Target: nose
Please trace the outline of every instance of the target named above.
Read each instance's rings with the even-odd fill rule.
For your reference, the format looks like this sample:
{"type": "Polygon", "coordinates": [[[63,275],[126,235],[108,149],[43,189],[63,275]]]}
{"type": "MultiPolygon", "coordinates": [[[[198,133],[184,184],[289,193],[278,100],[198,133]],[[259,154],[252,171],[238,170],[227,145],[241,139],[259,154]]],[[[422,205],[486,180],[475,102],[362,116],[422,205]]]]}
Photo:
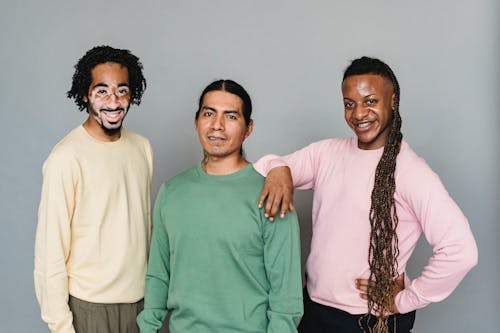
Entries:
{"type": "Polygon", "coordinates": [[[358,120],[360,120],[364,119],[367,115],[369,111],[369,110],[362,105],[356,105],[356,106],[353,111],[353,117],[358,120]]]}
{"type": "Polygon", "coordinates": [[[211,126],[213,130],[220,130],[224,129],[224,115],[222,114],[217,114],[216,116],[212,118],[211,126]]]}
{"type": "Polygon", "coordinates": [[[107,99],[106,102],[106,106],[111,109],[115,109],[119,107],[120,105],[120,101],[118,97],[115,93],[110,93],[112,94],[109,94],[107,99]]]}

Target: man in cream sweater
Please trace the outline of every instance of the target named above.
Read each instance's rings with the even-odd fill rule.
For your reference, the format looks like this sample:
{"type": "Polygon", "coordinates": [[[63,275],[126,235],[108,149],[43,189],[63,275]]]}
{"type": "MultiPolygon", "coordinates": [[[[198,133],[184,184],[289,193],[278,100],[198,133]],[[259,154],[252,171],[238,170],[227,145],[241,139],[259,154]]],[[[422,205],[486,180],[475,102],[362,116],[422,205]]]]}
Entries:
{"type": "Polygon", "coordinates": [[[150,193],[152,174],[152,151],[149,141],[145,138],[122,128],[122,124],[131,104],[139,104],[146,85],[139,59],[128,51],[100,45],[88,51],[76,65],[72,86],[66,95],[74,100],[81,111],[86,110],[88,116],[85,122],[73,130],[55,146],[43,166],[43,182],[36,235],[34,275],[36,294],[41,310],[42,318],[53,333],[92,332],[138,332],[135,319],[143,306],[144,286],[150,230],[150,193]]]}

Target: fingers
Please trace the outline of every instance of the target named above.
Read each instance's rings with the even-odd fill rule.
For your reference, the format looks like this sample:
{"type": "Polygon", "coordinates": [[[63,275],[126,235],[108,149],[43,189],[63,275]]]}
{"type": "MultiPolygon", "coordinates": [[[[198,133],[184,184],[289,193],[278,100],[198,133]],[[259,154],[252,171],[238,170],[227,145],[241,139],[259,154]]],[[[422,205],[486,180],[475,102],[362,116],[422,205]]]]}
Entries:
{"type": "Polygon", "coordinates": [[[356,278],[355,283],[357,289],[366,293],[368,292],[369,288],[373,287],[374,285],[373,281],[371,281],[367,279],[357,279],[356,278]]]}
{"type": "Polygon", "coordinates": [[[289,167],[283,167],[277,167],[272,169],[268,174],[265,181],[264,186],[259,198],[258,203],[259,209],[264,206],[264,216],[273,222],[278,213],[281,218],[284,218],[288,211],[294,211],[293,200],[293,184],[289,167]]]}
{"type": "Polygon", "coordinates": [[[403,289],[404,289],[405,278],[405,274],[404,272],[396,278],[395,281],[394,281],[397,286],[403,289]]]}
{"type": "Polygon", "coordinates": [[[292,212],[294,211],[293,200],[293,192],[291,196],[289,193],[290,192],[286,192],[283,197],[281,204],[280,218],[284,218],[286,214],[288,211],[292,212]]]}
{"type": "MultiPolygon", "coordinates": [[[[404,289],[404,279],[405,275],[403,273],[397,277],[394,281],[392,292],[392,301],[389,308],[391,313],[399,313],[396,305],[395,304],[395,297],[398,293],[404,289]]],[[[375,282],[367,279],[356,279],[355,284],[356,288],[360,291],[360,298],[365,299],[363,300],[368,300],[368,296],[369,290],[375,286],[375,282]]]]}
{"type": "Polygon", "coordinates": [[[367,279],[356,279],[355,281],[355,285],[358,290],[362,292],[360,293],[359,294],[360,298],[365,299],[363,300],[368,300],[368,291],[371,285],[374,285],[367,279]]]}
{"type": "Polygon", "coordinates": [[[265,184],[258,200],[258,207],[261,208],[263,207],[263,204],[269,194],[269,191],[267,185],[265,184]]]}
{"type": "Polygon", "coordinates": [[[266,204],[264,211],[264,216],[270,220],[270,221],[274,221],[274,219],[279,208],[279,204],[280,200],[278,196],[277,195],[269,194],[267,199],[266,204]],[[276,206],[276,202],[278,206],[277,208],[276,206]]]}

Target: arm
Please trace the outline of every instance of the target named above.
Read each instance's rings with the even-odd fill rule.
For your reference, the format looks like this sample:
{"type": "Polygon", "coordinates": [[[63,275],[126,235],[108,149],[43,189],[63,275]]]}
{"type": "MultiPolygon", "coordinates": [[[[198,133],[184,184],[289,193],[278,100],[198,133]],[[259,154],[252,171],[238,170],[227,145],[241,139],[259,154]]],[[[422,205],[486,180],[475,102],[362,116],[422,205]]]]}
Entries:
{"type": "Polygon", "coordinates": [[[305,189],[309,189],[313,188],[315,175],[317,164],[315,156],[317,157],[318,143],[314,143],[300,150],[288,155],[281,157],[274,155],[266,155],[254,163],[254,168],[261,174],[266,177],[266,180],[258,202],[259,207],[263,206],[264,201],[266,201],[265,212],[266,217],[273,221],[276,214],[281,206],[280,217],[283,218],[287,211],[293,211],[293,188],[305,189]]]}
{"type": "Polygon", "coordinates": [[[268,279],[270,284],[269,295],[269,308],[267,312],[268,322],[267,333],[279,332],[281,333],[288,332],[297,332],[296,327],[300,320],[303,312],[301,272],[300,253],[300,242],[297,218],[295,213],[289,213],[285,219],[272,223],[263,223],[264,233],[264,263],[268,279]]]}
{"type": "Polygon", "coordinates": [[[170,269],[169,262],[170,258],[168,237],[165,228],[161,210],[163,199],[163,194],[165,191],[165,185],[163,185],[158,195],[154,209],[153,220],[153,231],[147,272],[146,275],[145,300],[144,309],[137,318],[137,323],[142,333],[155,333],[160,329],[167,314],[167,304],[170,279],[170,269]]]}
{"type": "Polygon", "coordinates": [[[42,318],[48,325],[49,329],[55,333],[75,333],[72,314],[68,305],[69,296],[68,287],[68,276],[66,264],[70,252],[71,240],[71,224],[75,202],[75,190],[77,186],[77,182],[72,163],[58,155],[52,154],[46,161],[43,168],[43,181],[41,199],[38,214],[38,221],[35,244],[34,277],[36,296],[40,305],[42,318]]]}
{"type": "Polygon", "coordinates": [[[402,185],[404,199],[409,205],[415,214],[417,219],[420,223],[426,239],[433,248],[433,254],[420,276],[410,282],[409,279],[405,284],[405,289],[396,295],[395,300],[396,306],[402,314],[413,310],[424,307],[430,303],[441,301],[451,294],[470,269],[477,264],[478,253],[476,244],[467,220],[459,208],[449,195],[437,175],[425,164],[421,171],[412,170],[412,174],[407,177],[402,185]]]}

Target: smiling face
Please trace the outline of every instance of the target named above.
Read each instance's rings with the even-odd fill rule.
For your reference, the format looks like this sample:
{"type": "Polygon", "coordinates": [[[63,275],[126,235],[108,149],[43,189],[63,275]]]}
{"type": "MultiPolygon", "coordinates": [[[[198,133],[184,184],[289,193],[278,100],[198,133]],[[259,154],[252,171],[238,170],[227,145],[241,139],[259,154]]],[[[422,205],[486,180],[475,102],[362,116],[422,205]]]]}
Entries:
{"type": "Polygon", "coordinates": [[[342,89],[346,122],[356,135],[358,139],[358,148],[368,150],[381,148],[385,145],[390,131],[392,122],[395,96],[392,84],[389,80],[379,75],[370,74],[348,76],[342,83],[342,89]]]}
{"type": "Polygon", "coordinates": [[[127,68],[119,64],[111,62],[96,65],[91,71],[92,81],[89,87],[88,94],[83,99],[87,104],[87,110],[89,114],[89,124],[95,129],[99,128],[107,136],[114,136],[119,135],[123,121],[128,111],[130,103],[130,91],[128,73],[127,68]]]}
{"type": "Polygon", "coordinates": [[[247,126],[243,114],[243,103],[241,98],[234,94],[225,91],[217,90],[206,93],[203,98],[197,119],[195,121],[195,128],[198,134],[200,142],[203,148],[206,158],[211,159],[233,158],[237,159],[241,159],[240,150],[244,141],[250,134],[253,127],[253,123],[251,119],[247,126]]]}

